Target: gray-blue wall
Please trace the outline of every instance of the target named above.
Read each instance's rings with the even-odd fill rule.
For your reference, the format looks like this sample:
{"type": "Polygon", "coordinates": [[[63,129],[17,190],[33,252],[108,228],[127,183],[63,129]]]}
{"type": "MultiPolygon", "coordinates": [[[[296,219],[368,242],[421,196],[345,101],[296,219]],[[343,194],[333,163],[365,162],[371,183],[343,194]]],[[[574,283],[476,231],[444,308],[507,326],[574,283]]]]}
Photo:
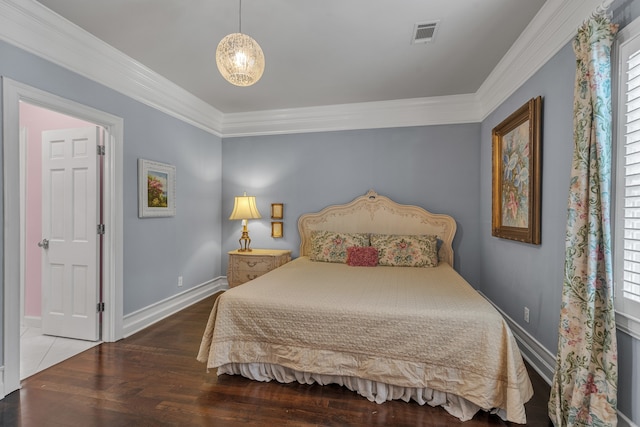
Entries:
{"type": "MultiPolygon", "coordinates": [[[[124,118],[124,148],[123,152],[124,210],[124,315],[158,302],[221,275],[221,215],[220,202],[222,198],[221,163],[221,138],[167,115],[114,91],[3,42],[0,42],[0,74],[31,86],[115,115],[124,118]],[[138,219],[137,158],[143,158],[176,165],[177,213],[173,218],[138,219]],[[177,288],[177,277],[183,275],[183,287],[177,288]]],[[[2,354],[3,332],[3,284],[0,284],[0,359],[2,354]]],[[[3,277],[3,266],[0,262],[0,277],[3,277]]],[[[7,249],[2,245],[0,258],[7,249]]],[[[4,219],[0,209],[0,223],[4,219]]],[[[0,178],[3,164],[0,160],[0,178]]]]}
{"type": "Polygon", "coordinates": [[[481,194],[480,212],[481,224],[480,252],[482,256],[481,290],[509,316],[520,323],[524,329],[538,339],[546,348],[555,353],[556,349],[564,260],[564,241],[572,149],[572,128],[573,80],[575,72],[575,58],[570,46],[566,46],[520,89],[483,121],[481,128],[481,174],[479,190],[481,194]],[[491,236],[492,210],[492,129],[531,98],[539,95],[543,97],[542,174],[542,194],[541,245],[532,245],[498,238],[491,236]],[[525,305],[530,309],[530,324],[522,322],[525,305]]]}
{"type": "MultiPolygon", "coordinates": [[[[478,288],[550,352],[555,355],[563,278],[566,211],[572,153],[573,87],[575,60],[571,45],[567,44],[524,85],[479,125],[457,125],[233,138],[223,139],[223,251],[236,249],[241,225],[225,220],[233,207],[233,196],[246,192],[256,196],[263,219],[252,221],[249,226],[254,247],[288,248],[298,252],[297,219],[301,213],[316,211],[327,205],[347,202],[371,188],[402,203],[417,204],[431,211],[451,214],[458,222],[458,233],[454,243],[456,267],[469,282],[478,288]],[[542,245],[530,245],[491,237],[492,150],[491,130],[525,102],[538,95],[543,96],[542,245]],[[270,203],[285,203],[285,239],[270,239],[270,203]],[[530,308],[530,323],[523,322],[524,306],[530,308]]],[[[640,342],[619,331],[619,409],[637,423],[640,418],[640,342]]],[[[635,14],[627,9],[618,11],[626,24],[635,14]]]]}
{"type": "MultiPolygon", "coordinates": [[[[479,171],[479,124],[434,126],[369,130],[362,130],[255,137],[227,138],[223,140],[223,218],[227,219],[231,212],[235,195],[241,195],[243,191],[255,196],[263,219],[249,222],[249,229],[253,247],[285,248],[294,250],[294,256],[298,256],[299,242],[297,220],[302,213],[317,211],[328,205],[346,203],[371,189],[400,203],[418,205],[434,213],[447,213],[456,218],[458,229],[454,243],[455,267],[471,284],[478,285],[480,272],[478,207],[480,202],[478,187],[479,171]],[[270,204],[284,202],[284,239],[270,238],[270,204]]],[[[237,249],[241,226],[238,222],[224,220],[223,225],[223,251],[237,249]]]]}
{"type": "MultiPolygon", "coordinates": [[[[553,354],[557,352],[558,327],[563,279],[566,215],[573,148],[572,130],[573,118],[573,84],[575,76],[575,57],[570,42],[549,61],[540,70],[488,117],[481,123],[481,157],[480,252],[482,256],[481,291],[553,354]],[[491,154],[492,148],[491,129],[531,98],[539,95],[543,96],[542,244],[538,246],[525,244],[497,238],[491,236],[491,197],[492,167],[491,154]],[[523,318],[524,306],[530,308],[530,323],[525,323],[523,318]]],[[[619,371],[618,406],[620,410],[636,424],[640,423],[640,342],[624,333],[618,331],[619,371]]],[[[618,9],[616,15],[625,18],[617,21],[624,25],[638,14],[627,9],[618,9]]]]}
{"type": "MultiPolygon", "coordinates": [[[[316,211],[330,204],[344,203],[372,189],[399,202],[419,205],[433,212],[449,213],[457,220],[458,230],[454,244],[456,268],[471,284],[481,290],[550,352],[556,352],[564,253],[564,234],[572,144],[572,104],[575,58],[568,44],[502,105],[480,124],[416,127],[221,139],[0,41],[0,74],[21,82],[124,118],[124,260],[124,313],[131,313],[226,272],[226,252],[236,248],[241,224],[228,220],[234,197],[244,191],[256,196],[263,219],[249,222],[254,247],[288,248],[298,252],[297,219],[301,213],[316,211]],[[542,245],[533,246],[491,237],[491,129],[531,97],[544,96],[543,133],[542,245]],[[141,157],[177,165],[177,214],[176,218],[137,219],[137,159],[141,157]],[[284,239],[270,238],[270,203],[284,202],[284,239]],[[530,324],[522,320],[523,306],[530,308],[530,324]],[[184,288],[176,288],[177,275],[184,275],[184,288]]],[[[635,422],[640,424],[640,342],[621,332],[618,336],[620,369],[619,408],[635,422]]],[[[618,1],[614,5],[614,20],[624,25],[640,14],[640,1],[618,1]]],[[[0,291],[0,323],[2,319],[2,295],[0,291]]],[[[0,353],[3,340],[0,324],[0,353]]]]}

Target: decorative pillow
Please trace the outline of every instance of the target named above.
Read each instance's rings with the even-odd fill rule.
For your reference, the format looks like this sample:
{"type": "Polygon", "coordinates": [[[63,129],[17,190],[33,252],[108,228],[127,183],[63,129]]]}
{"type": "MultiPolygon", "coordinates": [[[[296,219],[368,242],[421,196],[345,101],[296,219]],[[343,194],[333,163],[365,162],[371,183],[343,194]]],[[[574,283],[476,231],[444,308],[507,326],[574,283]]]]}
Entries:
{"type": "Polygon", "coordinates": [[[359,266],[374,267],[378,265],[378,252],[376,248],[371,246],[366,246],[362,247],[358,246],[347,247],[347,259],[346,263],[350,266],[359,266]]]}
{"type": "Polygon", "coordinates": [[[370,237],[371,246],[376,248],[378,252],[378,261],[379,265],[394,266],[426,267],[434,267],[438,265],[437,236],[431,235],[386,235],[372,234],[370,237]]]}
{"type": "Polygon", "coordinates": [[[347,258],[347,248],[354,246],[369,246],[369,238],[368,234],[356,233],[343,233],[328,231],[312,231],[311,236],[311,246],[310,260],[317,261],[340,263],[345,263],[347,258]]]}

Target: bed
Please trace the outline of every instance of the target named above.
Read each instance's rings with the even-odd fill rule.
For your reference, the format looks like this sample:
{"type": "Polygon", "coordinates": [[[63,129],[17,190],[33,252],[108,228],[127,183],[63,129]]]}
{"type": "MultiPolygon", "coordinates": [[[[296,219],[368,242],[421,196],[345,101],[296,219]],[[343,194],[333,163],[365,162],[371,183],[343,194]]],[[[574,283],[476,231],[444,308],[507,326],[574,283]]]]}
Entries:
{"type": "Polygon", "coordinates": [[[219,374],[241,375],[254,380],[342,385],[377,403],[398,399],[442,407],[461,421],[470,420],[478,410],[491,411],[507,421],[524,424],[526,420],[524,405],[533,395],[533,390],[515,339],[501,315],[455,271],[452,244],[457,225],[451,216],[431,213],[417,206],[402,205],[371,191],[347,204],[330,206],[316,213],[304,214],[299,219],[300,257],[260,277],[225,292],[217,298],[209,318],[197,358],[219,374]],[[403,256],[399,249],[415,248],[412,256],[403,256]],[[327,250],[327,242],[339,244],[340,251],[327,250]]]}

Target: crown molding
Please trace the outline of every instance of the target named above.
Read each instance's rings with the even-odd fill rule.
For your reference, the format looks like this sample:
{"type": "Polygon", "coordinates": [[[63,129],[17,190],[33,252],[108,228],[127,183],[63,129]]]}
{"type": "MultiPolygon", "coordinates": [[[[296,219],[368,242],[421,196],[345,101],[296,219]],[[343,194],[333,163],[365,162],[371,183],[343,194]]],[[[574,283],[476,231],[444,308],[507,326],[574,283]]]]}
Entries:
{"type": "Polygon", "coordinates": [[[376,128],[481,122],[530,78],[575,36],[577,27],[601,5],[603,0],[548,0],[483,83],[475,94],[341,105],[318,107],[229,114],[224,114],[223,133],[225,137],[371,128],[376,128]]]}
{"type": "Polygon", "coordinates": [[[331,131],[433,125],[479,122],[479,108],[474,94],[449,96],[337,105],[240,113],[224,114],[223,133],[226,137],[331,131]]]}
{"type": "Polygon", "coordinates": [[[31,53],[72,71],[165,113],[212,133],[221,136],[222,113],[185,90],[65,19],[33,0],[1,0],[0,5],[0,39],[31,53]]]}
{"type": "Polygon", "coordinates": [[[475,94],[300,108],[225,114],[33,0],[1,0],[0,5],[0,39],[108,87],[156,109],[221,137],[229,137],[358,129],[465,123],[482,121],[520,87],[573,37],[579,25],[601,4],[601,0],[548,0],[484,82],[475,94]]]}
{"type": "Polygon", "coordinates": [[[543,6],[481,86],[476,93],[482,109],[480,113],[482,121],[498,107],[530,78],[576,35],[576,31],[583,21],[591,15],[597,7],[602,4],[602,0],[547,0],[543,6]]]}

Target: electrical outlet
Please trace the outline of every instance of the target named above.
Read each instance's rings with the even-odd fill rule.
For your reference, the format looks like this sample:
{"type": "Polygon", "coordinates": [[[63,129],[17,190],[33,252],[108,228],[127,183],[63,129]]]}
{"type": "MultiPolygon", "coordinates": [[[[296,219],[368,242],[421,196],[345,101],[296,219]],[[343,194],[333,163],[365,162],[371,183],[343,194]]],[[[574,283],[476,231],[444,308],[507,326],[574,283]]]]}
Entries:
{"type": "Polygon", "coordinates": [[[183,283],[183,276],[178,276],[178,287],[182,287],[183,283]]]}
{"type": "Polygon", "coordinates": [[[529,323],[529,309],[528,307],[524,307],[524,321],[527,323],[529,323]]]}

